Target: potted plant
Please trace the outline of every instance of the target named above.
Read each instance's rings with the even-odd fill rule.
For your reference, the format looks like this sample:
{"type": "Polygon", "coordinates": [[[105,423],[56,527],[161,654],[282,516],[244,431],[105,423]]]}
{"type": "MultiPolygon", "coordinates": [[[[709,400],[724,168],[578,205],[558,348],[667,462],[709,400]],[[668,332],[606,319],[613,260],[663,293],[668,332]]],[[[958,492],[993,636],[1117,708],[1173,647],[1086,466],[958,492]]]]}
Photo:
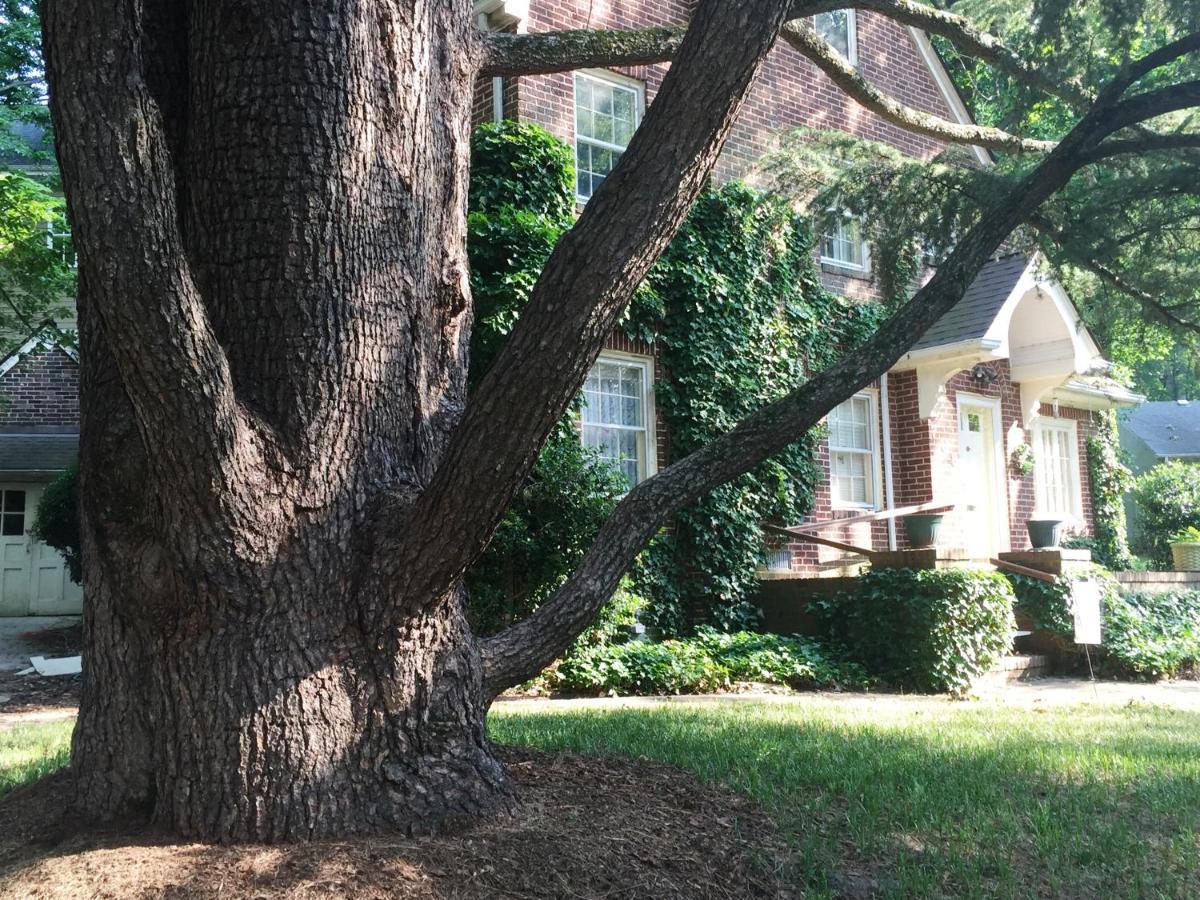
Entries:
{"type": "Polygon", "coordinates": [[[1063,523],[1063,519],[1056,519],[1045,518],[1027,520],[1027,529],[1032,547],[1036,549],[1044,549],[1058,547],[1063,523]]]}
{"type": "Polygon", "coordinates": [[[1190,526],[1173,534],[1169,539],[1175,571],[1200,571],[1200,528],[1190,526]]]}
{"type": "Polygon", "coordinates": [[[1023,478],[1029,475],[1034,471],[1035,463],[1033,450],[1027,443],[1021,442],[1014,447],[1011,456],[1011,461],[1013,472],[1023,478]]]}
{"type": "Polygon", "coordinates": [[[935,546],[939,535],[940,527],[944,517],[942,513],[928,513],[926,514],[911,514],[904,517],[904,525],[906,537],[910,546],[915,549],[921,549],[935,546]]]}

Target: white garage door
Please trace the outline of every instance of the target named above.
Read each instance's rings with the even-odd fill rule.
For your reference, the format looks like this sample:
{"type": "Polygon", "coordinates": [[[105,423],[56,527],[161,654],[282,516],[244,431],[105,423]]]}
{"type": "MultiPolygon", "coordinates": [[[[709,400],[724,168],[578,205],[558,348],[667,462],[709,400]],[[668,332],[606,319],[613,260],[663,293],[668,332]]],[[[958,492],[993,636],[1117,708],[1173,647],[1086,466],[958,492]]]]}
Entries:
{"type": "Polygon", "coordinates": [[[57,551],[34,539],[29,533],[43,485],[35,483],[0,483],[0,615],[10,616],[75,614],[82,611],[82,589],[70,580],[65,561],[57,551]]]}

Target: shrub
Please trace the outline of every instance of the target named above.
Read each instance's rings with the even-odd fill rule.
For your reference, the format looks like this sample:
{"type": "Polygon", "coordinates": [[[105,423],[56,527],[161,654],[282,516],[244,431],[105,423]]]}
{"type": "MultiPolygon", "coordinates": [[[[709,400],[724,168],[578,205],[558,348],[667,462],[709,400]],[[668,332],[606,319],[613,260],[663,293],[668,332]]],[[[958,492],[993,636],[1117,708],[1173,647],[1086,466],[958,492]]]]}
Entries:
{"type": "Polygon", "coordinates": [[[628,488],[618,469],[600,462],[593,451],[581,446],[573,430],[562,429],[543,450],[533,471],[509,507],[488,548],[468,571],[466,578],[473,626],[481,633],[490,634],[526,617],[563,583],[577,565],[619,497],[628,488]]]}
{"type": "Polygon", "coordinates": [[[1099,566],[1061,579],[1052,583],[1017,575],[1010,575],[1020,608],[1029,615],[1035,628],[1061,637],[1065,650],[1072,654],[1080,652],[1073,643],[1074,627],[1069,605],[1072,583],[1079,580],[1100,580],[1104,588],[1102,596],[1102,645],[1097,649],[1096,660],[1101,671],[1111,675],[1154,679],[1195,669],[1200,661],[1200,591],[1191,591],[1157,594],[1122,594],[1109,574],[1099,566]]]}
{"type": "Polygon", "coordinates": [[[77,489],[78,473],[74,465],[46,485],[38,504],[34,522],[31,528],[32,536],[60,552],[66,561],[71,579],[78,584],[82,583],[81,544],[77,489]]]}
{"type": "Polygon", "coordinates": [[[547,678],[551,686],[563,691],[593,694],[665,694],[700,693],[722,689],[736,682],[750,681],[801,688],[822,687],[857,687],[867,684],[866,674],[859,667],[838,661],[817,640],[797,636],[789,637],[748,632],[724,634],[702,627],[694,638],[685,639],[576,647],[547,678]]]}
{"type": "Polygon", "coordinates": [[[1117,593],[1106,603],[1104,613],[1105,632],[1103,650],[1119,667],[1130,674],[1148,678],[1167,677],[1195,670],[1200,660],[1200,591],[1184,591],[1174,593],[1121,595],[1117,593]]]}
{"type": "Polygon", "coordinates": [[[866,671],[896,686],[919,691],[961,693],[968,691],[974,679],[989,669],[1010,645],[1015,627],[1012,610],[1015,597],[1005,576],[989,571],[885,569],[873,571],[861,578],[857,588],[813,603],[832,636],[847,652],[849,659],[862,665],[866,671]]]}
{"type": "Polygon", "coordinates": [[[1137,553],[1168,569],[1172,565],[1169,541],[1171,535],[1190,526],[1200,526],[1200,465],[1176,461],[1159,464],[1136,478],[1133,495],[1139,514],[1134,549],[1137,553]]]}

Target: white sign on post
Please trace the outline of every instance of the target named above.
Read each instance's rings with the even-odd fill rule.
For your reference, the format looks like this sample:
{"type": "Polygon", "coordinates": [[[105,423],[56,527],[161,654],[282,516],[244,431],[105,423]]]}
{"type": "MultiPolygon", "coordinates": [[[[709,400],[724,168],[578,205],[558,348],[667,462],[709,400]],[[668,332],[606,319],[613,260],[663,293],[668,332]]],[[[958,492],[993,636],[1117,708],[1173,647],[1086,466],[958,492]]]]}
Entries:
{"type": "Polygon", "coordinates": [[[1101,645],[1101,604],[1102,590],[1099,582],[1089,581],[1073,582],[1069,608],[1074,620],[1074,640],[1075,644],[1092,645],[1101,645]]]}

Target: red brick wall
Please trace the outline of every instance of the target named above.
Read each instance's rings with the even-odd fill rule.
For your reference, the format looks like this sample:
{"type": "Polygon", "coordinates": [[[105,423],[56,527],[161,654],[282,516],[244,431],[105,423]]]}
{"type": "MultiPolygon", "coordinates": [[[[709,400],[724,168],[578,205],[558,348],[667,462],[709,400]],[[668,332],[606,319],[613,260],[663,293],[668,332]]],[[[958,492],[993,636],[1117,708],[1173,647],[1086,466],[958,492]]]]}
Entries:
{"type": "Polygon", "coordinates": [[[78,378],[78,364],[59,347],[50,347],[29,353],[0,378],[0,427],[41,426],[79,426],[78,378]]]}
{"type": "MultiPolygon", "coordinates": [[[[1034,475],[1021,476],[1013,471],[1010,457],[1019,442],[1031,443],[1031,436],[1021,423],[1019,384],[1012,383],[1008,361],[1002,360],[990,364],[1000,377],[991,384],[978,384],[967,369],[951,377],[929,420],[919,418],[916,372],[889,373],[888,385],[891,426],[893,487],[895,506],[907,506],[934,500],[953,503],[964,501],[958,473],[958,401],[960,392],[999,400],[1005,473],[1005,502],[1008,513],[1008,537],[1010,550],[1029,547],[1026,523],[1035,511],[1034,475]]],[[[1099,432],[1099,424],[1091,411],[1060,406],[1056,413],[1052,407],[1043,403],[1039,414],[1077,422],[1080,486],[1084,526],[1072,531],[1091,534],[1092,507],[1085,441],[1099,432]]],[[[792,569],[807,574],[827,574],[864,561],[862,557],[808,543],[792,543],[792,569]]],[[[888,548],[886,524],[880,522],[828,528],[821,531],[821,536],[858,546],[881,550],[888,548]]],[[[965,530],[970,524],[960,510],[946,515],[938,543],[949,548],[965,546],[965,530]]],[[[810,522],[855,515],[855,511],[835,512],[832,508],[828,481],[819,487],[817,501],[810,522]]],[[[902,523],[897,521],[897,544],[902,550],[907,544],[902,523]]],[[[828,450],[824,442],[819,452],[822,465],[828,473],[828,450]]]]}

